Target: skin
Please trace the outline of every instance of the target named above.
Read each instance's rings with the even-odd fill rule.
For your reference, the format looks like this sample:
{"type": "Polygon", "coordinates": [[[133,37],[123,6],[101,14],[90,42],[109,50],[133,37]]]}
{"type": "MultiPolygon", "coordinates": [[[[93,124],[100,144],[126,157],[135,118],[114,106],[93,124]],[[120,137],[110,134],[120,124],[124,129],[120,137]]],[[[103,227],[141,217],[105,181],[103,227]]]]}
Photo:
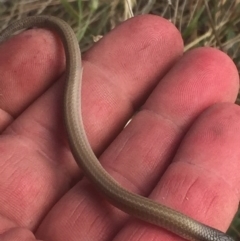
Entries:
{"type": "MultiPolygon", "coordinates": [[[[141,16],[130,20],[110,33],[83,56],[84,73],[83,78],[83,117],[90,143],[104,166],[118,182],[132,191],[143,195],[147,195],[204,223],[224,231],[228,226],[237,208],[239,200],[239,152],[240,109],[233,103],[237,95],[239,82],[237,70],[231,60],[220,51],[208,48],[196,49],[182,56],[183,47],[180,35],[174,27],[167,21],[155,16],[141,16]],[[145,103],[130,125],[118,134],[123,124],[136,108],[140,107],[144,101],[145,103]]],[[[91,240],[172,240],[181,239],[160,229],[128,217],[105,202],[86,179],[79,180],[82,176],[69,150],[63,129],[62,106],[62,98],[64,78],[59,78],[64,70],[64,56],[60,40],[48,30],[37,29],[28,31],[10,40],[0,47],[1,96],[0,103],[2,111],[0,115],[2,134],[0,141],[1,157],[0,196],[0,237],[4,240],[12,240],[16,237],[26,240],[34,239],[49,240],[82,240],[87,236],[91,240]]]]}

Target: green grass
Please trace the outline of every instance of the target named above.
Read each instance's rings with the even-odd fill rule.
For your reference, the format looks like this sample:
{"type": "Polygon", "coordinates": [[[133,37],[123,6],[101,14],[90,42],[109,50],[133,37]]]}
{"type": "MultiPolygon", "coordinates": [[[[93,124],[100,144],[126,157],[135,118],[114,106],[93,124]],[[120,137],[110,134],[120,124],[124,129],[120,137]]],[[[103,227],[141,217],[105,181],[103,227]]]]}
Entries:
{"type": "MultiPolygon", "coordinates": [[[[240,0],[220,0],[216,1],[210,0],[174,0],[170,1],[164,0],[137,0],[139,1],[130,0],[126,1],[122,0],[91,0],[85,1],[79,0],[70,2],[66,0],[59,0],[51,1],[51,5],[48,1],[27,0],[29,1],[19,0],[12,1],[0,2],[0,30],[6,27],[12,20],[21,18],[27,15],[45,14],[49,14],[60,17],[68,22],[72,26],[75,31],[81,47],[82,51],[85,51],[94,44],[93,37],[103,36],[121,22],[132,16],[132,11],[134,15],[151,13],[158,15],[170,20],[179,30],[182,34],[185,45],[185,50],[187,50],[201,46],[211,46],[220,49],[229,55],[233,60],[240,71],[240,33],[240,0]]],[[[236,216],[228,232],[236,239],[240,240],[240,211],[236,216]]],[[[240,105],[240,94],[236,102],[240,105]]]]}

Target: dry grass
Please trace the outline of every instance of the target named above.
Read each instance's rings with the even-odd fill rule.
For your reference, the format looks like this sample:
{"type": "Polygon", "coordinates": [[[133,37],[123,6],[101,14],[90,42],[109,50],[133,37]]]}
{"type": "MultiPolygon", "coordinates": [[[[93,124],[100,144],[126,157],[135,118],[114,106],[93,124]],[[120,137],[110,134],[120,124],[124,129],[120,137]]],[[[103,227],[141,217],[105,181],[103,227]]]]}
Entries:
{"type": "MultiPolygon", "coordinates": [[[[240,33],[240,0],[220,0],[216,1],[210,0],[161,0],[130,0],[126,1],[122,0],[69,0],[10,0],[0,0],[0,31],[4,28],[12,21],[28,15],[45,14],[49,14],[63,18],[73,27],[80,42],[81,48],[84,51],[90,47],[94,41],[93,36],[96,37],[106,34],[119,23],[134,15],[150,13],[158,15],[168,19],[177,27],[182,34],[185,42],[185,50],[201,46],[212,46],[220,49],[229,55],[233,60],[240,71],[240,33]]],[[[236,239],[240,240],[240,212],[238,214],[228,232],[236,239]]],[[[240,95],[236,103],[240,104],[240,95]]]]}

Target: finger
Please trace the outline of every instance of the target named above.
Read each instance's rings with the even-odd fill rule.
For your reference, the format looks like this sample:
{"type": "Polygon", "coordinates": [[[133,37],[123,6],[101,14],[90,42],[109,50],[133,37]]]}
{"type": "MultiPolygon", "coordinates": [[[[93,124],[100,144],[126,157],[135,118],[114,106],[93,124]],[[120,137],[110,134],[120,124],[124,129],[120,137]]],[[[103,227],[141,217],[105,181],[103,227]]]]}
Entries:
{"type": "MultiPolygon", "coordinates": [[[[150,92],[148,85],[154,87],[157,83],[170,67],[170,63],[174,63],[179,56],[180,50],[182,47],[182,41],[174,26],[165,20],[154,16],[140,16],[130,20],[122,25],[110,34],[105,40],[101,42],[95,47],[104,52],[101,54],[95,48],[85,58],[88,62],[91,56],[100,56],[88,67],[92,70],[87,72],[88,65],[84,67],[85,73],[83,87],[83,96],[86,92],[86,101],[83,105],[84,118],[89,135],[91,141],[96,147],[96,139],[100,136],[102,141],[102,130],[95,134],[96,138],[91,134],[95,132],[95,123],[99,116],[104,117],[100,121],[100,127],[104,129],[105,133],[111,133],[111,140],[115,131],[113,128],[119,127],[119,119],[123,121],[123,115],[126,121],[133,112],[133,99],[135,107],[144,101],[142,95],[146,96],[145,91],[150,92]],[[96,84],[99,84],[102,95],[101,105],[108,108],[101,108],[99,113],[99,102],[95,89],[96,84]],[[110,48],[111,43],[118,38],[119,46],[110,48]],[[116,60],[120,63],[116,64],[115,71],[111,70],[112,63],[116,60]],[[107,76],[105,70],[108,66],[113,74],[107,76]],[[106,65],[105,69],[99,69],[97,62],[106,65]],[[90,105],[86,113],[84,109],[86,105],[90,105]],[[135,54],[141,51],[141,58],[135,54]],[[174,62],[171,56],[175,52],[174,62]],[[109,117],[113,118],[109,125],[109,117]],[[106,51],[107,61],[105,56],[104,51],[106,51]],[[121,68],[124,63],[126,68],[121,68]],[[148,48],[142,48],[143,44],[148,48]],[[94,72],[96,66],[97,73],[94,72]],[[110,60],[109,55],[113,57],[110,60]],[[108,61],[108,65],[104,62],[108,61]],[[92,121],[93,125],[89,125],[92,121]],[[164,61],[163,56],[166,56],[164,61]],[[87,90],[91,87],[90,91],[87,90]]],[[[99,239],[100,235],[103,239],[114,232],[114,229],[106,229],[104,233],[100,224],[99,228],[89,230],[89,226],[92,222],[92,218],[96,218],[96,208],[99,212],[102,208],[99,204],[99,200],[91,199],[86,199],[85,195],[91,195],[93,191],[84,189],[79,194],[79,186],[75,187],[73,193],[69,193],[54,209],[37,232],[39,237],[43,239],[48,238],[63,239],[69,236],[80,239],[86,237],[86,231],[89,239],[94,238],[99,239]],[[81,229],[77,228],[79,224],[76,220],[80,221],[78,218],[79,212],[84,212],[84,208],[81,204],[85,200],[92,210],[85,209],[91,213],[86,213],[81,222],[81,229]],[[63,227],[65,225],[64,234],[57,231],[63,227]],[[76,226],[71,224],[76,222],[76,226]]],[[[101,215],[97,216],[104,222],[108,222],[108,227],[113,224],[113,220],[106,219],[101,215]]],[[[115,229],[119,223],[113,214],[113,218],[116,222],[115,229]]],[[[78,184],[85,187],[85,182],[78,184]]],[[[105,215],[105,210],[103,209],[105,215]]]]}
{"type": "Polygon", "coordinates": [[[115,136],[124,126],[126,122],[145,100],[159,81],[179,58],[182,54],[183,49],[181,36],[177,30],[169,22],[156,16],[145,15],[136,17],[121,25],[110,33],[108,38],[104,38],[95,45],[83,58],[85,71],[83,74],[86,80],[83,84],[83,115],[85,128],[89,134],[88,138],[92,146],[96,153],[100,153],[110,142],[115,136]],[[116,45],[113,40],[118,40],[116,45]],[[96,122],[95,118],[101,117],[96,122]]]}
{"type": "Polygon", "coordinates": [[[0,234],[1,241],[15,241],[20,240],[25,241],[32,241],[36,240],[33,234],[28,229],[22,228],[13,228],[7,231],[2,234],[0,234]]]}
{"type": "MultiPolygon", "coordinates": [[[[240,111],[239,106],[225,103],[226,104],[217,104],[211,107],[200,116],[191,128],[188,133],[176,155],[173,162],[168,168],[166,172],[152,193],[150,197],[155,200],[167,206],[179,211],[196,220],[225,232],[237,210],[240,196],[239,188],[240,176],[238,171],[240,167],[239,159],[240,153],[238,145],[240,138],[238,134],[240,129],[240,111]]],[[[113,241],[124,240],[128,237],[128,240],[147,240],[151,239],[158,240],[182,240],[182,239],[162,229],[149,225],[143,222],[131,221],[125,227],[113,241]]]]}
{"type": "MultiPolygon", "coordinates": [[[[152,16],[140,16],[127,22],[111,33],[94,47],[92,51],[97,51],[98,47],[102,52],[101,57],[91,63],[94,54],[87,54],[84,64],[83,97],[83,109],[84,121],[87,127],[88,135],[95,150],[100,152],[106,144],[123,125],[123,121],[129,118],[135,107],[145,98],[141,97],[146,91],[150,91],[181,54],[182,50],[182,42],[179,34],[169,22],[160,18],[152,16]],[[132,75],[127,76],[124,72],[115,76],[112,71],[108,76],[106,71],[102,72],[102,68],[98,67],[105,59],[104,55],[109,55],[109,50],[119,51],[108,60],[109,67],[115,61],[122,65],[125,57],[125,62],[134,62],[138,67],[145,63],[145,68],[135,73],[135,68],[131,67],[132,75]],[[162,26],[161,31],[165,32],[165,38],[170,40],[165,43],[160,34],[153,31],[154,26],[162,26]],[[136,83],[132,83],[132,77],[138,80],[137,91],[131,91],[136,83]],[[133,43],[130,48],[124,47],[130,36],[133,43]],[[142,51],[142,58],[136,61],[136,52],[142,51]],[[166,56],[165,61],[158,61],[159,54],[166,56]],[[118,48],[114,47],[116,37],[119,41],[118,48]],[[122,86],[122,78],[126,78],[126,85],[122,86]],[[142,48],[142,41],[147,44],[148,48],[142,48]],[[139,25],[143,28],[136,28],[133,35],[133,27],[139,25]],[[171,54],[164,48],[172,48],[171,54]],[[91,109],[86,108],[90,104],[91,109]],[[150,56],[148,51],[153,52],[150,56]]],[[[9,126],[2,136],[0,146],[2,152],[1,169],[3,173],[0,177],[0,183],[4,183],[0,188],[1,192],[0,205],[2,215],[17,225],[28,227],[33,230],[39,223],[52,206],[73,184],[79,176],[79,172],[66,143],[62,120],[62,95],[64,82],[63,80],[53,85],[47,92],[43,94],[9,126]]],[[[39,52],[42,47],[39,45],[39,52]]]]}
{"type": "Polygon", "coordinates": [[[61,75],[64,70],[64,53],[60,42],[53,33],[42,29],[31,29],[33,30],[26,31],[19,35],[15,36],[1,44],[0,49],[0,74],[1,72],[0,87],[1,91],[0,96],[0,131],[2,132],[6,127],[10,125],[15,118],[21,113],[37,98],[61,75]]]}

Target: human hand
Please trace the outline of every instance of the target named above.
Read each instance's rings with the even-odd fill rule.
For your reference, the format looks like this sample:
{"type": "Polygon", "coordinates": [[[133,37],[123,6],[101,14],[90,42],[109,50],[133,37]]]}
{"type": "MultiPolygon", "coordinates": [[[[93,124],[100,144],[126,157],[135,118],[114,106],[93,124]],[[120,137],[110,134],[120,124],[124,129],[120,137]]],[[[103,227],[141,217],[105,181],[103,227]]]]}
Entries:
{"type": "MultiPolygon", "coordinates": [[[[121,185],[134,192],[145,195],[211,226],[222,230],[226,229],[238,206],[239,194],[237,187],[240,178],[238,172],[240,151],[238,150],[240,122],[240,108],[233,104],[238,91],[238,74],[232,61],[224,54],[214,49],[204,48],[194,50],[182,56],[183,47],[180,35],[168,21],[155,16],[139,16],[124,23],[105,37],[83,56],[84,69],[83,82],[83,116],[90,143],[104,167],[121,185]],[[131,123],[121,132],[124,122],[141,106],[141,110],[135,115],[131,123]]],[[[0,201],[0,230],[2,240],[110,240],[179,240],[181,239],[159,228],[129,217],[110,205],[83,176],[72,157],[66,140],[62,115],[62,96],[64,85],[64,78],[58,79],[64,69],[64,55],[59,39],[47,30],[37,29],[27,31],[0,46],[1,124],[2,133],[0,145],[1,150],[0,201]]]]}

